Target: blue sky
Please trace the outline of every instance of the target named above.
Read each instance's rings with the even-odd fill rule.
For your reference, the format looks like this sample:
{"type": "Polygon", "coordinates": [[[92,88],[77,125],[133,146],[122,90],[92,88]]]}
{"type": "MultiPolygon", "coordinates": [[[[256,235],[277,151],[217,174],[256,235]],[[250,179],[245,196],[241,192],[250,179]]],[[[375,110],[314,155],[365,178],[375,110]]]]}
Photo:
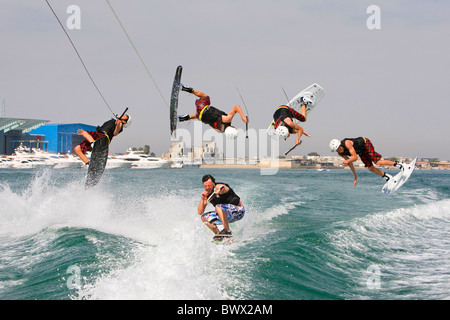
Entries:
{"type": "MultiPolygon", "coordinates": [[[[183,82],[210,95],[213,105],[227,112],[236,104],[242,104],[235,87],[240,89],[249,110],[251,128],[266,129],[276,107],[285,102],[283,87],[290,97],[316,81],[327,91],[324,99],[309,117],[303,128],[313,137],[303,139],[303,145],[291,154],[302,155],[315,151],[323,155],[330,154],[327,143],[333,138],[368,136],[382,155],[432,157],[450,160],[449,126],[450,100],[447,90],[450,78],[450,46],[447,41],[450,28],[450,4],[445,1],[303,1],[295,0],[209,1],[203,0],[181,1],[110,0],[167,101],[176,67],[183,64],[183,82]],[[370,30],[366,27],[367,7],[373,4],[380,6],[381,30],[370,30]]],[[[71,46],[44,0],[4,0],[0,2],[1,50],[0,96],[6,99],[6,116],[47,119],[53,122],[100,124],[112,116],[91,83],[71,46]]],[[[122,152],[129,146],[149,145],[158,156],[170,147],[168,109],[136,55],[104,0],[49,1],[64,24],[69,16],[66,12],[68,6],[76,3],[81,9],[81,30],[68,30],[94,79],[113,110],[118,114],[129,105],[134,124],[114,140],[111,151],[122,152]]],[[[193,113],[195,98],[183,92],[180,96],[179,113],[193,113]]],[[[281,150],[289,149],[293,141],[281,142],[281,150]]],[[[241,129],[245,126],[237,118],[233,123],[241,129]]],[[[191,130],[194,126],[183,123],[179,126],[191,130]]]]}

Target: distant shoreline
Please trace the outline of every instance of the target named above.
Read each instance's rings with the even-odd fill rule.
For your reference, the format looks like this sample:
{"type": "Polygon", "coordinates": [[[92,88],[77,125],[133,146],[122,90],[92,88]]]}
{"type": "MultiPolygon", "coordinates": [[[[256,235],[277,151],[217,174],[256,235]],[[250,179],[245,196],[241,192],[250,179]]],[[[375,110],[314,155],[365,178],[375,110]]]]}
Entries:
{"type": "MultiPolygon", "coordinates": [[[[201,164],[201,168],[213,168],[236,169],[306,169],[327,170],[337,170],[344,169],[348,170],[351,168],[342,166],[343,160],[337,157],[317,157],[317,159],[305,159],[297,158],[287,159],[283,158],[277,159],[272,159],[266,158],[258,160],[240,159],[226,159],[219,162],[211,162],[201,164]]],[[[416,162],[416,169],[425,170],[450,170],[450,162],[448,161],[432,162],[423,160],[416,162]]],[[[367,169],[364,165],[359,159],[353,163],[355,169],[367,169]]],[[[375,165],[375,167],[385,170],[396,169],[390,166],[379,166],[375,165]]],[[[407,158],[398,158],[398,161],[408,163],[413,159],[407,158]]]]}
{"type": "MultiPolygon", "coordinates": [[[[198,167],[208,169],[248,169],[252,170],[259,169],[282,169],[291,170],[295,169],[306,170],[351,170],[347,167],[340,167],[332,166],[324,168],[318,168],[315,166],[307,166],[295,167],[281,166],[277,167],[255,165],[240,165],[228,164],[230,165],[222,164],[205,164],[198,167]]],[[[450,170],[450,168],[426,168],[416,167],[416,170],[430,170],[437,171],[446,170],[450,170]]],[[[376,166],[377,168],[381,168],[387,170],[395,170],[396,168],[388,166],[376,166]]],[[[362,167],[357,166],[359,167],[355,167],[355,170],[363,170],[368,168],[362,167]]]]}

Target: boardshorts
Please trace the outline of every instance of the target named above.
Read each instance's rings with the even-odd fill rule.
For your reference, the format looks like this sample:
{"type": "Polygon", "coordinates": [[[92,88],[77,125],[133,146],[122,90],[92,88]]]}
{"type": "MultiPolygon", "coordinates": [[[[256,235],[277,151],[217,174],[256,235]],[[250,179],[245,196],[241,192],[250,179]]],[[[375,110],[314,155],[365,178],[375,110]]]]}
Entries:
{"type": "MultiPolygon", "coordinates": [[[[231,223],[239,220],[243,218],[245,214],[245,208],[242,206],[238,206],[230,204],[218,204],[217,206],[221,207],[222,209],[227,215],[229,223],[231,223]]],[[[205,220],[212,224],[217,225],[222,225],[222,221],[220,220],[219,216],[216,211],[208,211],[210,212],[203,213],[202,216],[205,220]]]]}
{"type": "Polygon", "coordinates": [[[374,147],[370,140],[366,138],[365,139],[365,144],[363,153],[359,154],[361,160],[365,165],[365,167],[369,167],[373,166],[373,164],[378,162],[382,157],[379,153],[375,152],[374,147]]]}
{"type": "Polygon", "coordinates": [[[231,123],[224,123],[222,120],[222,116],[227,114],[226,113],[214,107],[210,106],[207,106],[202,110],[203,114],[203,118],[200,120],[204,123],[209,125],[220,132],[224,132],[227,127],[231,125],[231,123]],[[204,119],[206,118],[210,119],[208,120],[204,119]]]}
{"type": "MultiPolygon", "coordinates": [[[[79,144],[80,147],[82,152],[85,153],[88,151],[92,151],[92,148],[91,143],[86,140],[85,140],[79,144]]],[[[97,140],[102,137],[106,135],[105,134],[100,132],[94,131],[86,131],[94,138],[92,139],[97,140]]]]}

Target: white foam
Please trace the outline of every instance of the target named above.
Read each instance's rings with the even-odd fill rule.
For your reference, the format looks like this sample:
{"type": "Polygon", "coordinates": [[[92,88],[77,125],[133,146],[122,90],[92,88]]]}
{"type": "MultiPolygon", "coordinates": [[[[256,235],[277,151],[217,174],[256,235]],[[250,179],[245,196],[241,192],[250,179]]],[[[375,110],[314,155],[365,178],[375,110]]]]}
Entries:
{"type": "MultiPolygon", "coordinates": [[[[212,232],[205,227],[197,213],[199,194],[184,190],[183,195],[176,192],[152,194],[144,194],[130,190],[119,196],[100,183],[98,187],[84,190],[84,179],[67,183],[62,187],[55,184],[50,172],[42,172],[36,176],[23,192],[13,192],[7,185],[0,188],[0,199],[5,210],[1,210],[0,236],[18,238],[29,235],[39,236],[43,230],[49,230],[41,237],[48,240],[48,234],[63,227],[92,229],[112,235],[123,236],[136,241],[142,245],[133,244],[133,252],[127,255],[131,260],[117,265],[115,259],[103,259],[105,266],[98,266],[99,270],[105,268],[96,279],[85,279],[83,285],[71,298],[108,299],[216,299],[239,298],[239,292],[246,290],[245,282],[235,283],[238,269],[228,267],[242,263],[239,259],[235,259],[232,246],[218,246],[212,242],[212,232]],[[232,293],[227,289],[231,282],[235,285],[232,293]]],[[[104,241],[92,238],[90,242],[104,241]]],[[[235,228],[237,234],[243,226],[235,228]]]]}
{"type": "Polygon", "coordinates": [[[334,249],[332,253],[336,268],[355,277],[360,276],[361,289],[364,289],[367,278],[366,268],[373,264],[379,267],[383,276],[381,285],[384,291],[384,297],[396,297],[397,292],[409,292],[398,294],[403,298],[419,299],[424,296],[431,298],[444,299],[448,294],[448,287],[450,287],[450,276],[448,272],[450,268],[450,240],[447,236],[450,232],[450,200],[443,200],[407,208],[402,208],[382,213],[378,213],[355,219],[344,228],[333,232],[330,236],[334,249]]]}

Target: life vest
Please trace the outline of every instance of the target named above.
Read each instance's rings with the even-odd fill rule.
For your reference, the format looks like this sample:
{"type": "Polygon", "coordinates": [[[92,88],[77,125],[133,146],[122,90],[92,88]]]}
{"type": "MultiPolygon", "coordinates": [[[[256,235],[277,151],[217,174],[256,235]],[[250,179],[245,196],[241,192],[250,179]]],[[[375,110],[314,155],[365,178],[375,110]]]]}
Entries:
{"type": "MultiPolygon", "coordinates": [[[[236,194],[233,190],[229,185],[225,183],[217,182],[216,185],[218,184],[222,184],[228,187],[229,191],[228,192],[224,194],[220,194],[219,197],[213,197],[209,202],[215,206],[219,204],[228,204],[239,205],[240,201],[240,197],[236,195],[236,194]]],[[[212,193],[211,194],[207,196],[209,197],[212,193]]]]}
{"type": "Polygon", "coordinates": [[[345,141],[348,140],[352,141],[353,143],[353,147],[358,155],[362,154],[364,151],[366,142],[366,138],[362,137],[357,137],[359,138],[346,138],[341,141],[341,145],[344,149],[344,150],[343,154],[348,156],[352,156],[351,155],[348,149],[345,145],[345,141]]]}
{"type": "Polygon", "coordinates": [[[293,133],[293,129],[283,121],[286,118],[293,118],[288,106],[283,105],[276,109],[276,110],[273,116],[275,125],[274,124],[274,129],[276,129],[281,125],[287,127],[290,133],[293,133]]]}
{"type": "MultiPolygon", "coordinates": [[[[114,132],[116,127],[115,122],[117,121],[114,119],[112,119],[107,121],[101,126],[97,126],[96,131],[99,132],[106,134],[109,137],[110,143],[114,136],[114,132]]],[[[123,131],[123,127],[122,127],[119,133],[123,131]]]]}

